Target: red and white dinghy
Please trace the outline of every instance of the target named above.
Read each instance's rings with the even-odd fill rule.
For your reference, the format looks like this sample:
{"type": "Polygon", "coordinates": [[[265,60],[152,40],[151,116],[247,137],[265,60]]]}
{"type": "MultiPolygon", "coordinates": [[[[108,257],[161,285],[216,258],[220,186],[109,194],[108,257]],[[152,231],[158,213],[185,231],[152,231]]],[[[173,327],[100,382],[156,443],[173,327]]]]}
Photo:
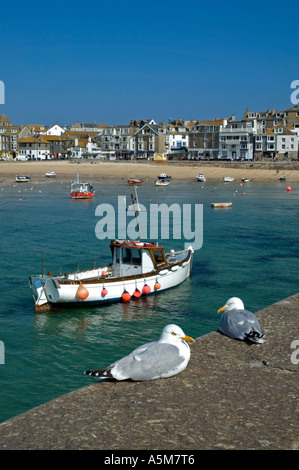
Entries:
{"type": "Polygon", "coordinates": [[[136,186],[143,184],[143,181],[139,179],[135,178],[130,178],[127,180],[127,184],[132,185],[138,185],[136,186]]]}
{"type": "Polygon", "coordinates": [[[191,246],[181,252],[172,250],[166,254],[162,246],[157,246],[152,243],[127,240],[115,240],[110,243],[112,262],[109,266],[97,267],[82,271],[73,272],[61,275],[52,276],[50,272],[46,275],[36,275],[30,277],[30,285],[35,302],[35,309],[36,313],[50,310],[59,306],[75,306],[89,304],[101,304],[109,302],[126,301],[145,295],[160,292],[178,285],[190,276],[194,251],[191,246]]]}

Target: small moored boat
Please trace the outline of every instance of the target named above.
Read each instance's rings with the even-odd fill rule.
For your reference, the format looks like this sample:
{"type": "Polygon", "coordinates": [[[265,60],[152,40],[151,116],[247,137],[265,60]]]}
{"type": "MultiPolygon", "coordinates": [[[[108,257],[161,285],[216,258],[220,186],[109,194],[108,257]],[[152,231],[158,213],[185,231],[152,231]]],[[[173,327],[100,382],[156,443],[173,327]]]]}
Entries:
{"type": "MultiPolygon", "coordinates": [[[[107,266],[92,267],[86,270],[71,272],[52,276],[51,272],[30,276],[29,281],[35,303],[35,312],[49,311],[56,307],[63,306],[94,305],[122,301],[127,301],[138,298],[142,295],[157,293],[176,286],[183,282],[191,274],[192,260],[194,251],[192,245],[181,251],[171,250],[166,254],[162,246],[149,242],[130,240],[115,240],[109,242],[113,261],[107,266]]],[[[135,187],[136,198],[132,197],[135,212],[136,222],[139,204],[137,197],[137,188],[135,187]]]]}
{"type": "Polygon", "coordinates": [[[196,177],[197,181],[201,182],[205,182],[206,180],[205,176],[202,174],[197,174],[196,177]]]}
{"type": "Polygon", "coordinates": [[[56,177],[56,175],[55,171],[47,171],[46,174],[46,176],[51,178],[52,177],[56,177]]]}
{"type": "Polygon", "coordinates": [[[158,186],[168,186],[170,183],[170,181],[168,180],[157,179],[155,185],[158,186]]]}
{"type": "Polygon", "coordinates": [[[227,208],[232,206],[232,202],[223,202],[221,203],[211,203],[211,207],[214,208],[227,208]]]}
{"type": "Polygon", "coordinates": [[[223,178],[224,182],[233,182],[235,179],[236,178],[230,177],[225,177],[223,178]]]}
{"type": "Polygon", "coordinates": [[[77,176],[75,181],[71,183],[71,191],[70,196],[71,194],[72,199],[92,199],[95,194],[95,192],[93,186],[89,183],[88,182],[84,183],[80,182],[79,175],[79,171],[77,171],[77,176]]]}
{"type": "Polygon", "coordinates": [[[168,176],[164,173],[162,173],[158,175],[158,179],[161,180],[165,181],[169,181],[173,178],[170,176],[168,176]]]}
{"type": "Polygon", "coordinates": [[[127,184],[132,185],[140,185],[144,182],[142,180],[134,178],[130,178],[127,180],[127,184]]]}
{"type": "Polygon", "coordinates": [[[16,182],[21,182],[21,183],[25,182],[29,182],[31,178],[28,176],[20,175],[18,176],[17,174],[16,178],[16,182]]]}
{"type": "Polygon", "coordinates": [[[194,251],[191,246],[181,252],[172,250],[166,254],[162,246],[157,246],[152,243],[129,240],[113,240],[110,244],[112,256],[112,262],[109,266],[93,267],[87,270],[52,276],[50,272],[46,275],[35,275],[30,277],[30,285],[35,302],[35,312],[50,311],[57,306],[70,306],[103,304],[108,302],[127,301],[141,296],[160,292],[178,285],[184,281],[191,273],[192,258],[194,251]]]}
{"type": "Polygon", "coordinates": [[[248,178],[243,178],[240,180],[244,183],[250,182],[250,179],[248,178]]]}

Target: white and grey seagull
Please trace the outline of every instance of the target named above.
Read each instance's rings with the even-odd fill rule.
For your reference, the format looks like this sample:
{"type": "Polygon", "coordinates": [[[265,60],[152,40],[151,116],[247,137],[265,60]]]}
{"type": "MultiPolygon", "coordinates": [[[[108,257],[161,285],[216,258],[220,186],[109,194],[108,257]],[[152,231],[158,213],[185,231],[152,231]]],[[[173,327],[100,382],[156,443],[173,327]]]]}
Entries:
{"type": "Polygon", "coordinates": [[[186,335],[180,327],[173,324],[171,324],[164,327],[158,340],[140,346],[128,355],[117,361],[105,369],[87,370],[85,374],[99,378],[114,379],[120,381],[124,380],[143,381],[171,377],[181,372],[187,367],[191,354],[188,342],[194,342],[194,339],[186,335]]]}
{"type": "Polygon", "coordinates": [[[265,341],[261,338],[264,336],[262,332],[258,321],[255,315],[251,312],[245,309],[242,300],[236,297],[232,297],[227,301],[225,305],[218,310],[218,313],[222,313],[219,324],[219,328],[222,333],[234,339],[247,340],[256,343],[262,343],[265,341]]]}

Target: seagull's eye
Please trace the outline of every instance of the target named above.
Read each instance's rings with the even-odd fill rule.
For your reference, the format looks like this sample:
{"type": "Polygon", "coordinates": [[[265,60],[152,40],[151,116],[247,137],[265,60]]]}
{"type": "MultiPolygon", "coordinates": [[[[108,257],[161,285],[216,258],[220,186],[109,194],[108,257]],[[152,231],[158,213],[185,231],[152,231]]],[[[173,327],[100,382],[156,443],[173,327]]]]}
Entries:
{"type": "Polygon", "coordinates": [[[176,333],[175,332],[171,332],[172,335],[176,336],[176,333]]]}

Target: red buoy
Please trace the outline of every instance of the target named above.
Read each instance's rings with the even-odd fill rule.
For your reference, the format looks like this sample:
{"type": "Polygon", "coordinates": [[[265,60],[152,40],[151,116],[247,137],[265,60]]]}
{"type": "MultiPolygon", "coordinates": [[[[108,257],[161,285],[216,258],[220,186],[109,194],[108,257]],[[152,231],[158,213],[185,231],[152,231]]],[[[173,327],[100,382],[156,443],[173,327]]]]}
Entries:
{"type": "Polygon", "coordinates": [[[136,288],[134,292],[133,293],[133,297],[135,298],[139,298],[141,295],[142,294],[140,290],[136,288]]]}
{"type": "Polygon", "coordinates": [[[130,293],[125,290],[122,295],[122,300],[126,302],[128,302],[130,300],[131,296],[132,295],[128,294],[130,293]]]}
{"type": "Polygon", "coordinates": [[[80,300],[84,300],[85,299],[89,296],[89,292],[85,286],[80,282],[79,286],[77,290],[76,295],[80,300]]]}
{"type": "Polygon", "coordinates": [[[156,290],[160,289],[161,286],[159,282],[157,280],[154,286],[155,291],[156,290]]]}
{"type": "Polygon", "coordinates": [[[289,186],[285,189],[289,192],[291,191],[291,187],[289,186]]]}
{"type": "Polygon", "coordinates": [[[146,294],[149,294],[151,290],[151,289],[146,283],[143,287],[142,292],[142,293],[146,294]]]}
{"type": "Polygon", "coordinates": [[[106,296],[108,293],[107,289],[104,287],[101,292],[101,294],[102,296],[106,296]]]}

